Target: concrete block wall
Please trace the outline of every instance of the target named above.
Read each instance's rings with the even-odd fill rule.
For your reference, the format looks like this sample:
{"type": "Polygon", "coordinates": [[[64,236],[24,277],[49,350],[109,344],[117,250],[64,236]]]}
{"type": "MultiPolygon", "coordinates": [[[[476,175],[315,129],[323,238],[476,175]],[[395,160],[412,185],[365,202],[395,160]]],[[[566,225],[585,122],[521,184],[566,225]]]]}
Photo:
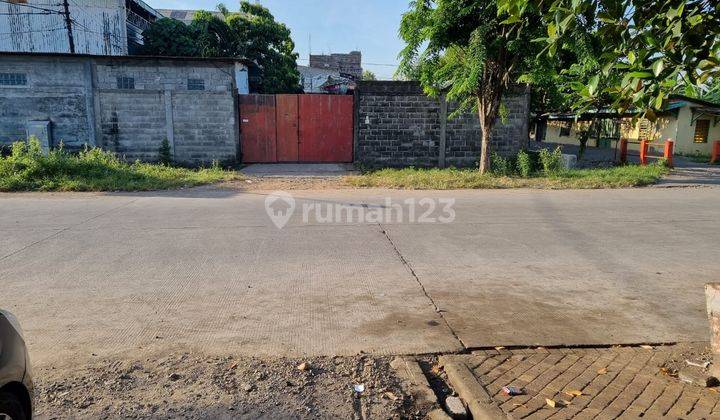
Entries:
{"type": "Polygon", "coordinates": [[[91,143],[94,136],[93,129],[93,121],[88,118],[88,111],[93,105],[89,100],[92,87],[85,76],[90,71],[89,63],[76,59],[46,59],[42,60],[13,57],[1,57],[0,62],[0,73],[17,73],[26,75],[27,84],[23,86],[0,86],[0,145],[7,145],[19,140],[25,140],[28,121],[50,121],[52,125],[52,136],[55,144],[62,142],[69,148],[78,148],[85,144],[91,143]]]}
{"type": "Polygon", "coordinates": [[[440,108],[438,100],[425,95],[416,82],[361,82],[358,87],[356,129],[356,140],[355,161],[370,166],[437,166],[440,135],[440,108]]]}
{"type": "Polygon", "coordinates": [[[97,84],[99,89],[117,89],[117,77],[133,77],[136,90],[173,90],[187,91],[187,79],[203,79],[205,86],[205,91],[228,92],[232,91],[232,83],[233,77],[227,72],[234,72],[232,65],[225,68],[205,65],[194,62],[189,64],[163,60],[144,61],[115,59],[111,62],[97,66],[97,84]]]}
{"type": "Polygon", "coordinates": [[[341,73],[350,75],[357,80],[360,80],[362,76],[362,54],[358,51],[353,51],[347,54],[341,53],[335,53],[328,55],[310,55],[309,62],[309,67],[337,71],[341,73]]]}
{"type": "Polygon", "coordinates": [[[225,162],[236,159],[238,152],[238,144],[235,124],[237,112],[233,96],[222,92],[200,92],[175,91],[172,95],[175,159],[184,162],[201,162],[208,163],[214,160],[225,162]]]}
{"type": "MultiPolygon", "coordinates": [[[[451,114],[456,108],[456,104],[444,103],[444,98],[433,98],[426,96],[417,82],[377,81],[359,82],[356,97],[356,140],[355,151],[356,161],[371,167],[390,166],[394,167],[411,166],[427,167],[444,166],[468,167],[476,164],[480,155],[481,134],[478,116],[471,112],[443,122],[443,116],[451,114]],[[444,138],[445,148],[440,148],[444,138]]],[[[493,131],[493,150],[504,155],[511,155],[527,145],[529,117],[529,92],[523,87],[513,87],[503,101],[509,112],[505,123],[498,121],[493,131]]]]}
{"type": "Polygon", "coordinates": [[[135,92],[100,91],[98,94],[100,105],[101,136],[97,146],[116,152],[127,160],[155,161],[158,157],[159,148],[163,140],[167,137],[164,95],[161,91],[139,93],[135,92]]]}
{"type": "Polygon", "coordinates": [[[221,66],[195,62],[172,62],[165,60],[130,61],[118,59],[111,62],[97,65],[96,70],[100,100],[102,135],[101,146],[116,151],[128,159],[157,160],[160,144],[167,138],[171,146],[174,162],[192,165],[207,165],[214,161],[231,162],[237,159],[239,140],[236,124],[237,115],[234,92],[234,65],[221,66]],[[117,89],[117,77],[128,77],[134,79],[134,89],[117,89]],[[204,90],[188,90],[188,79],[200,79],[204,81],[204,90]]]}
{"type": "Polygon", "coordinates": [[[177,60],[144,58],[49,55],[3,56],[0,60],[0,73],[21,73],[27,76],[27,86],[0,86],[0,145],[26,139],[26,125],[32,120],[49,121],[53,147],[62,141],[68,150],[78,150],[85,145],[97,146],[114,151],[129,160],[154,161],[158,159],[160,145],[165,138],[169,139],[175,162],[192,165],[209,164],[214,161],[231,162],[237,159],[239,144],[239,134],[235,101],[235,63],[229,61],[177,60]],[[134,79],[134,89],[118,89],[117,77],[130,77],[134,79]],[[190,79],[203,79],[205,90],[188,90],[188,81],[190,79]]]}

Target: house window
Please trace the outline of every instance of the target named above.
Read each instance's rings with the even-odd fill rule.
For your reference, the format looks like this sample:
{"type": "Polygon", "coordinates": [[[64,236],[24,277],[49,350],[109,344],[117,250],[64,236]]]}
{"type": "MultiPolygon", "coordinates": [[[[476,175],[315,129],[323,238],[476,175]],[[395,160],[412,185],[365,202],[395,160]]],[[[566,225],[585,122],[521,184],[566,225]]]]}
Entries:
{"type": "Polygon", "coordinates": [[[134,77],[117,77],[117,89],[123,89],[130,90],[135,89],[134,77]]]}
{"type": "Polygon", "coordinates": [[[571,132],[572,122],[564,122],[560,129],[560,133],[559,134],[560,136],[569,137],[571,132]]]}
{"type": "Polygon", "coordinates": [[[0,73],[0,85],[7,86],[23,86],[27,85],[27,78],[26,74],[20,73],[0,73]]]}
{"type": "Polygon", "coordinates": [[[188,79],[188,90],[205,90],[204,80],[202,79],[188,79]]]}
{"type": "Polygon", "coordinates": [[[708,136],[709,130],[710,120],[701,120],[696,121],[694,137],[694,143],[707,143],[708,136]]]}

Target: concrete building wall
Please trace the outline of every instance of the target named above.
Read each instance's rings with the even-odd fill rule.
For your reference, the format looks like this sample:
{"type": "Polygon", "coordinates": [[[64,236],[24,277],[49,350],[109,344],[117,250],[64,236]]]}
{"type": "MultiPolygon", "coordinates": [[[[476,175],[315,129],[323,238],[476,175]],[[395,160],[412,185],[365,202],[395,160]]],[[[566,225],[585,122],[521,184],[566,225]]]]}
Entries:
{"type": "Polygon", "coordinates": [[[160,145],[167,136],[164,97],[164,93],[160,91],[134,92],[113,91],[98,91],[98,97],[100,108],[99,114],[101,131],[97,145],[104,149],[114,151],[128,160],[134,160],[153,161],[157,159],[160,145]]]}
{"type": "Polygon", "coordinates": [[[309,67],[337,71],[341,73],[341,75],[346,74],[351,76],[356,80],[360,80],[362,77],[362,54],[358,51],[353,51],[346,54],[336,53],[328,55],[310,55],[309,62],[309,67]]]}
{"type": "Polygon", "coordinates": [[[84,144],[90,144],[94,141],[93,126],[94,122],[90,120],[88,111],[92,107],[91,96],[92,87],[89,82],[90,63],[79,59],[29,59],[25,57],[1,57],[0,62],[0,73],[19,74],[25,75],[26,84],[14,86],[0,85],[0,145],[26,139],[27,124],[32,121],[51,121],[52,137],[55,144],[64,143],[68,148],[80,147],[84,144]]]}
{"type": "Polygon", "coordinates": [[[236,63],[198,60],[54,56],[3,56],[0,62],[0,73],[24,74],[28,83],[23,86],[0,86],[0,145],[26,139],[26,128],[31,121],[50,121],[51,144],[56,147],[62,142],[70,151],[79,149],[84,145],[93,145],[114,151],[130,160],[138,159],[152,161],[157,160],[162,140],[169,139],[175,162],[195,165],[236,160],[239,143],[234,76],[236,63]],[[203,90],[191,90],[200,80],[203,90]]]}
{"type": "MultiPolygon", "coordinates": [[[[446,104],[443,99],[427,97],[416,82],[359,82],[357,94],[356,161],[372,167],[387,166],[451,166],[466,167],[475,165],[479,158],[481,134],[478,116],[471,112],[443,122],[445,116],[451,114],[455,108],[453,104],[446,104]]],[[[524,89],[513,89],[503,100],[509,112],[506,123],[498,121],[493,131],[493,150],[504,155],[514,154],[528,143],[529,93],[524,89]]]]}
{"type": "Polygon", "coordinates": [[[209,163],[213,160],[226,161],[236,160],[238,154],[239,142],[236,132],[236,107],[233,96],[223,92],[211,92],[199,93],[184,91],[175,91],[172,95],[175,159],[185,162],[200,162],[209,163]]]}
{"type": "MultiPolygon", "coordinates": [[[[62,1],[50,2],[46,0],[28,0],[13,2],[0,2],[0,51],[13,52],[27,52],[70,53],[70,45],[62,1]]],[[[72,29],[76,53],[81,54],[110,55],[128,55],[128,50],[125,0],[74,0],[69,3],[69,12],[73,22],[72,29]]]]}

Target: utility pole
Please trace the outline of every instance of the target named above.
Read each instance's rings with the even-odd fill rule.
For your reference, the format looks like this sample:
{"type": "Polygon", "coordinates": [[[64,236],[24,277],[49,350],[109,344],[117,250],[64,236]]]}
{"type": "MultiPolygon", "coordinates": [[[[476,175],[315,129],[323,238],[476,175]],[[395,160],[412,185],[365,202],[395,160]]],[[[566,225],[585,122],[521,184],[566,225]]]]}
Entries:
{"type": "Polygon", "coordinates": [[[73,34],[72,29],[72,22],[70,16],[68,0],[64,0],[63,3],[65,19],[66,26],[67,30],[70,49],[70,53],[75,54],[75,47],[73,34]]]}

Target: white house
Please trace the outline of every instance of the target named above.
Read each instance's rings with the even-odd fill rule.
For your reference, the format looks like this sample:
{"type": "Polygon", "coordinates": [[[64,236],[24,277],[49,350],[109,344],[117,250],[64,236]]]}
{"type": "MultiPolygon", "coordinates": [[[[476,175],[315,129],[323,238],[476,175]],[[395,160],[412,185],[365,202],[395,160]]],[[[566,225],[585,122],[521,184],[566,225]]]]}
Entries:
{"type": "Polygon", "coordinates": [[[539,117],[536,126],[536,140],[553,143],[578,145],[581,134],[589,129],[590,139],[588,145],[598,147],[614,147],[614,143],[621,138],[627,139],[631,149],[637,150],[640,140],[649,140],[653,148],[661,148],[664,141],[669,139],[675,142],[674,149],[676,153],[710,155],[714,141],[720,141],[720,104],[677,95],[672,97],[669,103],[654,122],[644,119],[633,119],[631,115],[620,116],[609,113],[596,114],[591,112],[579,116],[569,113],[546,114],[539,117]],[[590,126],[592,121],[601,125],[599,140],[597,134],[596,125],[590,126]]]}

